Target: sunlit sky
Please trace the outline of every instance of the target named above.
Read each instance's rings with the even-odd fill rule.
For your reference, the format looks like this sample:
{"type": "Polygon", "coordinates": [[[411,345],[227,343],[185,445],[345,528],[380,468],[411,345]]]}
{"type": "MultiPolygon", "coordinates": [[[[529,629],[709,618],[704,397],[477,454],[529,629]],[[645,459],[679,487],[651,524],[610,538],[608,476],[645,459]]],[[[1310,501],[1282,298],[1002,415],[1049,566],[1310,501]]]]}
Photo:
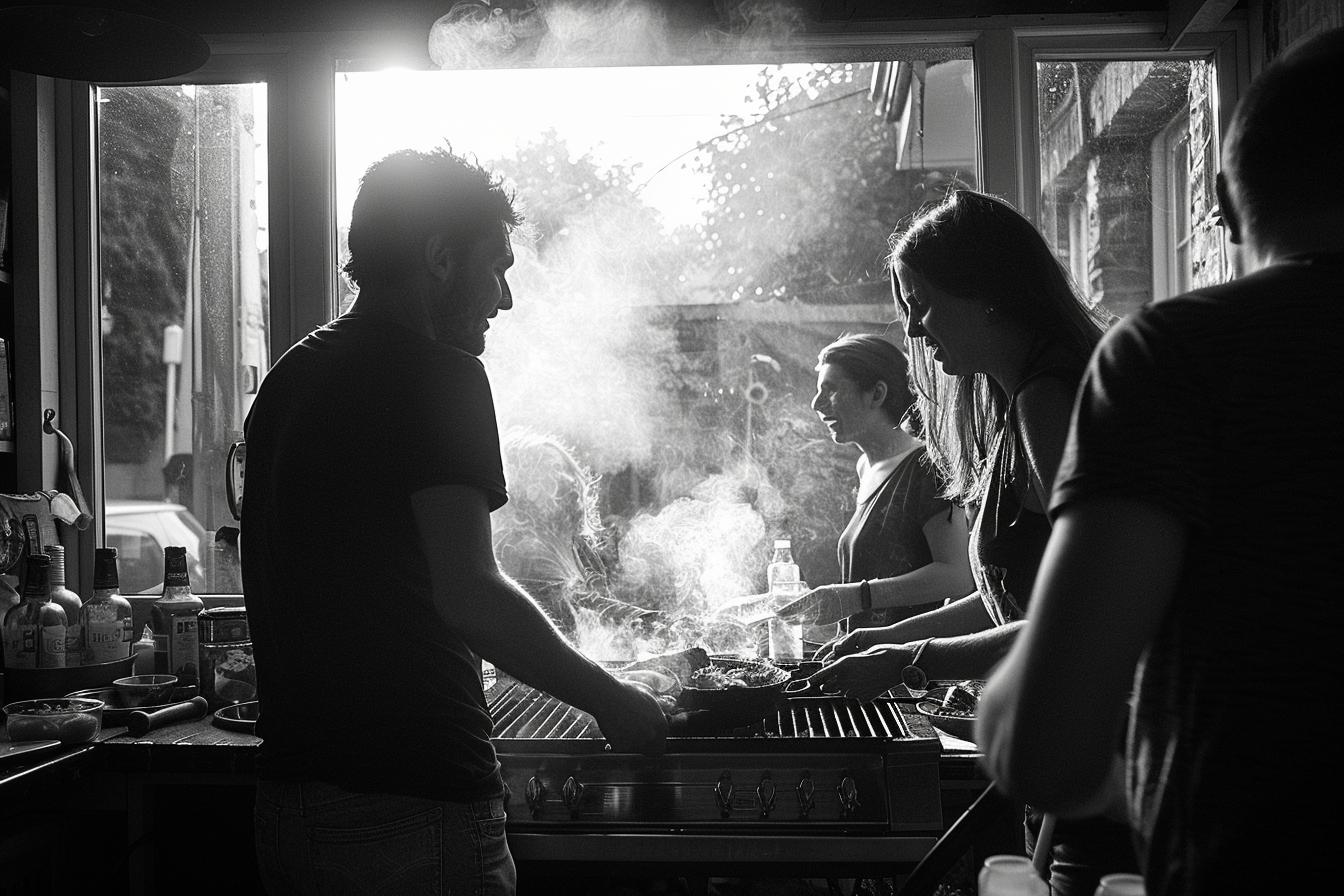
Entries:
{"type": "Polygon", "coordinates": [[[359,176],[371,162],[399,148],[440,146],[446,138],[457,152],[473,154],[481,161],[512,155],[517,147],[552,127],[568,142],[575,158],[589,151],[600,163],[642,163],[634,182],[652,178],[640,195],[662,213],[668,229],[698,220],[707,185],[689,167],[696,144],[720,134],[723,114],[740,114],[750,122],[761,115],[751,93],[761,65],[685,67],[585,68],[435,72],[388,71],[338,74],[336,89],[336,147],[338,222],[345,227],[359,176]]]}

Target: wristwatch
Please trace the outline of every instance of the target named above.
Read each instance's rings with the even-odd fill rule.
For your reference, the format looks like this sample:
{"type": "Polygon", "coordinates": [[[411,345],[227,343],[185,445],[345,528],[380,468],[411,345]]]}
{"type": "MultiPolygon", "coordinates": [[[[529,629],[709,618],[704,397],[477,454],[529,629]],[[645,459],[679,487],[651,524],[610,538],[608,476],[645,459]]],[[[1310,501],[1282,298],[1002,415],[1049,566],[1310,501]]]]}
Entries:
{"type": "Polygon", "coordinates": [[[924,697],[928,692],[928,678],[924,671],[917,666],[919,660],[925,648],[933,638],[926,638],[918,644],[908,665],[904,667],[901,673],[901,680],[912,697],[917,698],[924,697]]]}

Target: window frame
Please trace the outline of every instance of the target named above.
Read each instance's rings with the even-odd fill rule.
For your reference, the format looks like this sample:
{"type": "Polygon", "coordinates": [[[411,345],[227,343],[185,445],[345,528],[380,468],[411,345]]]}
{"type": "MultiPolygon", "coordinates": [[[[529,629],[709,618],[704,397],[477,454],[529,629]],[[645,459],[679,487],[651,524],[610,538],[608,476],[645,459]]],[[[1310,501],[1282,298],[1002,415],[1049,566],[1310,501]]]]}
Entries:
{"type": "MultiPolygon", "coordinates": [[[[232,35],[211,41],[212,57],[203,68],[184,77],[144,83],[225,83],[246,80],[267,82],[271,359],[277,359],[302,336],[329,320],[337,300],[334,146],[334,87],[339,66],[351,60],[423,67],[423,34],[232,35]]],[[[889,30],[805,35],[779,57],[793,59],[848,50],[864,56],[911,47],[970,46],[974,62],[978,145],[976,157],[980,189],[1012,200],[1031,220],[1038,220],[1039,173],[1037,163],[1036,62],[1054,59],[1213,58],[1217,65],[1217,125],[1220,138],[1241,89],[1249,80],[1246,27],[1233,16],[1215,32],[1186,36],[1175,50],[1163,44],[1164,16],[1138,21],[1111,16],[1092,24],[1037,24],[1000,16],[980,21],[974,30],[955,20],[892,23],[889,30]]],[[[95,95],[88,82],[55,81],[57,96],[48,128],[58,134],[57,158],[66,186],[51,190],[74,225],[58,229],[53,252],[67,259],[59,294],[69,299],[56,304],[56,290],[42,289],[43,305],[59,305],[59,384],[63,404],[80,409],[71,436],[77,435],[77,466],[99,524],[77,534],[70,579],[86,593],[92,588],[93,547],[104,543],[99,318],[95,95]]],[[[20,441],[20,488],[56,488],[57,460],[38,434],[20,441]]],[[[16,385],[16,411],[46,401],[49,376],[16,385]]],[[[43,331],[42,345],[56,338],[43,331]]]]}

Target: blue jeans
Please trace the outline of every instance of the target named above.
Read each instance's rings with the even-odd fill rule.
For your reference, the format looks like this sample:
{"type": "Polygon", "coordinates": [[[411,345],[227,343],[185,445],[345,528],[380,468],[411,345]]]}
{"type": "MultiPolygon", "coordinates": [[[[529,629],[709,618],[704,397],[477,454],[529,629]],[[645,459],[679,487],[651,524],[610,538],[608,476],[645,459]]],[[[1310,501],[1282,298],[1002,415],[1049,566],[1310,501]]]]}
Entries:
{"type": "Polygon", "coordinates": [[[502,799],[457,803],[385,794],[356,793],[321,782],[296,783],[261,781],[258,786],[254,815],[257,856],[262,879],[270,896],[365,894],[445,896],[515,896],[516,870],[505,839],[505,815],[502,799]]]}

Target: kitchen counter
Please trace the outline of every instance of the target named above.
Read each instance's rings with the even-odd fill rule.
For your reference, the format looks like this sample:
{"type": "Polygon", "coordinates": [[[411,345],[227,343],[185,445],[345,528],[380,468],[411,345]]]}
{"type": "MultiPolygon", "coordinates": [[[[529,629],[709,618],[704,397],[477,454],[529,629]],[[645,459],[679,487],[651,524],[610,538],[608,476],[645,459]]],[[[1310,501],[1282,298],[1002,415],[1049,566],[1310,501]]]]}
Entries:
{"type": "MultiPolygon", "coordinates": [[[[201,719],[173,724],[134,738],[122,727],[105,729],[95,742],[0,759],[0,874],[5,874],[9,863],[27,860],[58,842],[99,844],[84,851],[85,867],[65,850],[52,854],[52,875],[27,892],[63,892],[92,872],[107,878],[106,868],[114,868],[127,887],[109,893],[179,892],[181,887],[168,884],[191,876],[194,894],[261,892],[252,855],[250,812],[260,737],[214,726],[209,715],[201,719]]],[[[986,784],[974,744],[942,734],[943,756],[940,765],[946,811],[955,812],[969,803],[986,784]]],[[[519,859],[525,861],[526,844],[519,843],[519,859]]],[[[0,727],[0,744],[9,743],[0,727]]]]}

